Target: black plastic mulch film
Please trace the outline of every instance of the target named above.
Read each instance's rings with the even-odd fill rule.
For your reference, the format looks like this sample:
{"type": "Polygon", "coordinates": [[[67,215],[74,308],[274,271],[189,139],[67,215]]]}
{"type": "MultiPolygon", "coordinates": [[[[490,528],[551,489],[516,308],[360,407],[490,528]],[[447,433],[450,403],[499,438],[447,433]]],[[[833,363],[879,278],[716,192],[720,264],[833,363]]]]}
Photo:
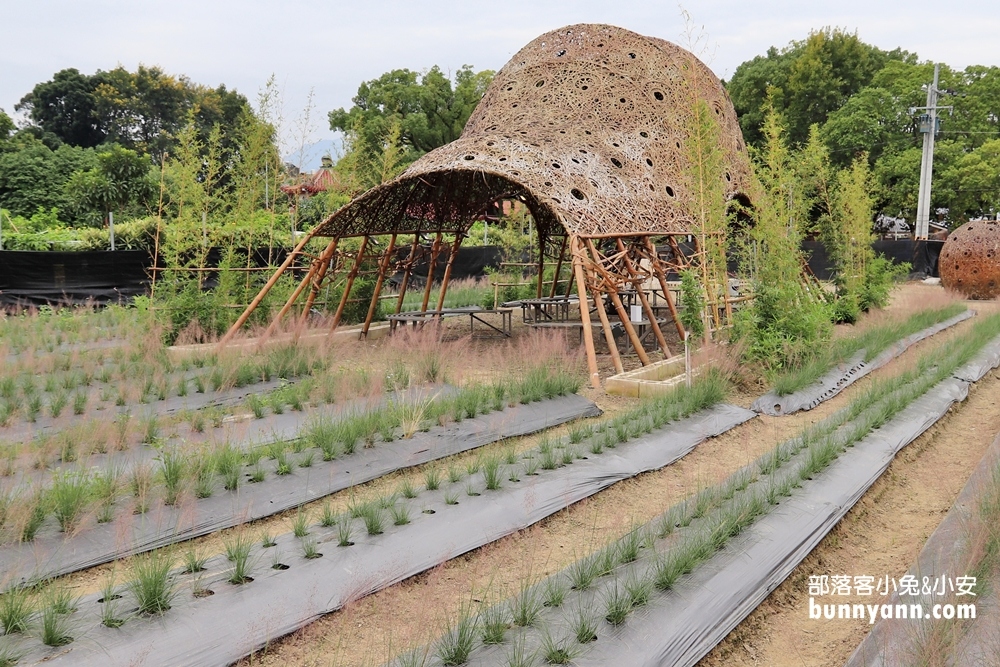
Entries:
{"type": "Polygon", "coordinates": [[[772,416],[787,415],[802,410],[809,410],[834,397],[856,381],[901,355],[911,346],[946,329],[974,316],[976,311],[967,310],[958,315],[901,339],[884,350],[869,362],[864,362],[864,351],[859,351],[843,365],[832,370],[807,387],[788,395],[779,396],[773,392],[769,392],[755,400],[751,407],[754,411],[772,416]]]}
{"type": "Polygon", "coordinates": [[[600,410],[591,402],[575,393],[541,402],[518,406],[387,443],[327,462],[318,461],[308,468],[299,468],[290,474],[272,477],[260,484],[242,484],[236,492],[223,492],[176,507],[162,505],[136,517],[132,525],[123,525],[121,521],[101,525],[67,538],[62,535],[0,547],[0,580],[7,587],[20,581],[60,575],[88,568],[136,553],[140,553],[208,534],[291,509],[355,485],[369,481],[403,468],[414,466],[482,446],[504,438],[525,435],[579,418],[600,415],[600,410]]]}
{"type": "Polygon", "coordinates": [[[236,585],[226,583],[224,556],[212,562],[202,583],[215,594],[196,600],[189,592],[178,597],[175,607],[159,618],[134,618],[119,629],[100,627],[95,596],[79,603],[90,615],[88,627],[82,625],[79,639],[64,648],[48,664],[69,665],[221,666],[230,664],[276,638],[289,633],[348,603],[520,530],[615,483],[674,462],[706,440],[756,416],[751,411],[728,405],[718,405],[594,457],[533,475],[522,474],[519,482],[506,481],[498,491],[482,490],[482,474],[476,477],[482,495],[468,495],[464,481],[452,490],[425,491],[411,501],[411,524],[396,526],[389,520],[382,535],[369,536],[356,529],[351,547],[337,547],[338,533],[316,530],[317,548],[324,557],[305,559],[300,541],[289,533],[277,539],[277,545],[260,553],[250,584],[236,585]],[[272,569],[269,564],[274,557],[289,569],[272,569]],[[454,491],[458,504],[449,503],[446,496],[454,491]]]}

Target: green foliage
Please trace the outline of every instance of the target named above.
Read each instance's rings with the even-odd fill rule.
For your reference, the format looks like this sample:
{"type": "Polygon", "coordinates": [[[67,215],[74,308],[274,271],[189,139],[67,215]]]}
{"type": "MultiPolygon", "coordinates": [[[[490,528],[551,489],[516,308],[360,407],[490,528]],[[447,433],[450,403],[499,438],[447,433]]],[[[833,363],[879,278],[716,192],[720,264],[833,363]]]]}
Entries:
{"type": "MultiPolygon", "coordinates": [[[[74,172],[97,167],[97,157],[93,150],[63,144],[53,149],[39,141],[29,138],[19,142],[11,142],[16,148],[0,154],[0,208],[6,209],[10,216],[32,217],[39,209],[48,211],[54,208],[67,213],[74,210],[74,200],[64,187],[74,172]]],[[[69,218],[65,221],[72,225],[84,222],[75,218],[69,218]]],[[[9,228],[5,223],[4,228],[5,243],[3,247],[8,247],[6,239],[9,228]]]]}
{"type": "Polygon", "coordinates": [[[691,343],[695,344],[705,335],[705,327],[703,317],[705,307],[704,300],[704,293],[695,273],[693,270],[681,271],[680,318],[685,330],[689,333],[692,339],[691,343]]]}
{"type": "Polygon", "coordinates": [[[136,213],[147,212],[157,188],[151,176],[151,167],[148,158],[128,149],[113,145],[109,150],[97,153],[98,166],[87,170],[74,172],[66,183],[65,187],[82,219],[89,219],[99,224],[106,212],[114,212],[122,222],[126,211],[136,213]]]}

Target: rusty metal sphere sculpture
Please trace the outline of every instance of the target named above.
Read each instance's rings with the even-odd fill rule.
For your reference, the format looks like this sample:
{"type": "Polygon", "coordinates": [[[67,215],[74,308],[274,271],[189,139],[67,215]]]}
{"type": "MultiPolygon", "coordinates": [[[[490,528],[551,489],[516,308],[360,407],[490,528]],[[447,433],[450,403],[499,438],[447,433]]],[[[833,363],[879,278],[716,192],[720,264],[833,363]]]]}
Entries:
{"type": "Polygon", "coordinates": [[[957,291],[970,299],[990,299],[1000,296],[1000,221],[992,220],[968,222],[951,233],[942,247],[939,259],[939,272],[943,286],[957,291]]]}
{"type": "Polygon", "coordinates": [[[730,199],[750,192],[750,170],[746,149],[731,101],[718,78],[691,53],[671,43],[608,25],[574,25],[544,34],[525,46],[498,72],[458,140],[427,153],[396,178],[362,195],[323,223],[317,235],[330,236],[425,230],[460,231],[498,197],[518,197],[526,202],[542,232],[590,237],[690,233],[695,198],[689,185],[692,169],[689,144],[694,128],[693,117],[700,100],[705,102],[718,127],[716,140],[722,155],[721,191],[730,199]]]}

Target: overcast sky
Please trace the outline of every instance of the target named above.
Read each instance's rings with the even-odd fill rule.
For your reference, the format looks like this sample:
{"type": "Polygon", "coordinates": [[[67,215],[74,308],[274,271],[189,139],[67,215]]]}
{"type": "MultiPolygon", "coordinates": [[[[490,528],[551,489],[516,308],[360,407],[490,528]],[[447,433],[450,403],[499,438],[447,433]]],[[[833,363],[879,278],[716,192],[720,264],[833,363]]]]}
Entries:
{"type": "MultiPolygon", "coordinates": [[[[325,112],[350,105],[359,83],[395,68],[423,70],[436,64],[449,71],[468,63],[476,69],[499,69],[519,48],[541,33],[574,23],[608,23],[685,45],[681,4],[651,0],[458,0],[352,0],[275,1],[245,0],[0,0],[0,107],[13,116],[15,103],[37,83],[48,80],[57,70],[72,67],[88,74],[122,65],[134,72],[138,64],[155,65],[205,85],[225,84],[253,99],[272,73],[281,91],[286,136],[302,134],[291,129],[306,107],[310,88],[314,91],[311,140],[330,138],[325,112]]],[[[836,2],[723,0],[686,0],[682,3],[699,32],[703,26],[708,48],[702,57],[717,74],[727,80],[739,64],[774,47],[805,38],[811,30],[833,25],[857,32],[862,40],[888,50],[898,46],[917,53],[922,60],[936,60],[961,69],[970,64],[1000,65],[1000,7],[995,0],[840,0],[836,2]]]]}

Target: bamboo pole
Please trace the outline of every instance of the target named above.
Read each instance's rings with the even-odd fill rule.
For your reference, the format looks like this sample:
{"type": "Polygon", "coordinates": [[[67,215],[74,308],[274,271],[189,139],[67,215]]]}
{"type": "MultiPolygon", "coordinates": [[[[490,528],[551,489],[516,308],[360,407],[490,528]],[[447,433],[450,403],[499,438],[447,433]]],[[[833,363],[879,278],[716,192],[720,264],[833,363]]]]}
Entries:
{"type": "Polygon", "coordinates": [[[366,337],[368,332],[378,303],[386,272],[393,252],[395,248],[396,234],[392,234],[389,243],[382,261],[380,264],[379,272],[374,291],[360,336],[361,337],[366,337]]]}
{"type": "Polygon", "coordinates": [[[560,275],[568,240],[568,238],[564,236],[559,257],[557,262],[550,292],[550,298],[554,298],[556,293],[560,275]]]}
{"type": "Polygon", "coordinates": [[[347,281],[330,329],[331,333],[335,330],[339,324],[348,299],[353,286],[353,283],[359,271],[368,244],[369,236],[364,236],[355,261],[347,277],[347,281]]]}
{"type": "Polygon", "coordinates": [[[274,317],[264,333],[258,341],[258,346],[263,345],[271,335],[277,327],[279,323],[289,311],[317,270],[317,264],[314,262],[305,276],[286,301],[276,316],[274,317]]]}
{"type": "Polygon", "coordinates": [[[537,277],[536,298],[541,298],[543,293],[544,265],[545,261],[545,248],[546,238],[540,233],[538,234],[539,242],[539,254],[537,266],[537,277]]]}
{"type": "Polygon", "coordinates": [[[461,233],[456,233],[454,242],[446,266],[437,304],[437,312],[443,309],[447,290],[450,280],[453,264],[459,250],[463,237],[461,233]]]}
{"type": "Polygon", "coordinates": [[[589,371],[591,388],[600,389],[600,378],[597,363],[589,310],[586,285],[584,274],[582,255],[579,239],[574,235],[571,239],[571,250],[579,297],[581,318],[589,371]]]}
{"type": "Polygon", "coordinates": [[[428,265],[428,269],[424,294],[421,308],[421,312],[426,312],[429,301],[434,272],[436,265],[437,256],[440,250],[440,246],[443,234],[439,231],[432,246],[431,255],[428,265]]]}
{"type": "Polygon", "coordinates": [[[624,261],[627,269],[633,276],[632,282],[633,286],[636,291],[646,316],[649,320],[655,336],[660,347],[666,359],[672,356],[658,323],[655,313],[649,303],[637,271],[628,254],[623,242],[619,238],[616,242],[621,253],[622,252],[624,261]]]}
{"type": "Polygon", "coordinates": [[[217,350],[221,350],[242,326],[276,283],[280,277],[300,253],[308,241],[312,238],[312,234],[307,234],[292,251],[275,273],[268,281],[261,290],[219,342],[216,347],[217,350]]]}
{"type": "Polygon", "coordinates": [[[645,242],[650,255],[651,265],[660,285],[669,308],[677,330],[681,340],[685,340],[685,330],[681,321],[672,296],[671,292],[668,287],[666,277],[654,245],[650,239],[646,237],[645,242]]]}
{"type": "Polygon", "coordinates": [[[600,262],[600,257],[592,241],[588,238],[585,242],[593,257],[595,268],[604,277],[604,281],[609,287],[609,293],[617,313],[636,352],[643,366],[649,365],[650,361],[630,320],[617,291],[617,287],[611,277],[604,269],[600,262]]]}
{"type": "Polygon", "coordinates": [[[335,237],[320,256],[317,261],[319,262],[319,269],[315,277],[314,282],[300,316],[298,326],[304,326],[312,305],[313,305],[321,287],[322,282],[325,278],[333,255],[339,243],[339,237],[335,237]]]}
{"type": "MultiPolygon", "coordinates": [[[[620,356],[610,323],[604,305],[602,295],[595,292],[595,308],[602,324],[602,328],[616,372],[621,373],[624,371],[620,356]]],[[[588,307],[584,303],[581,308],[588,307]]]]}
{"type": "Polygon", "coordinates": [[[395,309],[395,314],[400,314],[411,273],[412,265],[415,258],[417,249],[419,246],[419,233],[415,233],[413,242],[410,254],[406,262],[403,279],[401,285],[395,309]]]}

